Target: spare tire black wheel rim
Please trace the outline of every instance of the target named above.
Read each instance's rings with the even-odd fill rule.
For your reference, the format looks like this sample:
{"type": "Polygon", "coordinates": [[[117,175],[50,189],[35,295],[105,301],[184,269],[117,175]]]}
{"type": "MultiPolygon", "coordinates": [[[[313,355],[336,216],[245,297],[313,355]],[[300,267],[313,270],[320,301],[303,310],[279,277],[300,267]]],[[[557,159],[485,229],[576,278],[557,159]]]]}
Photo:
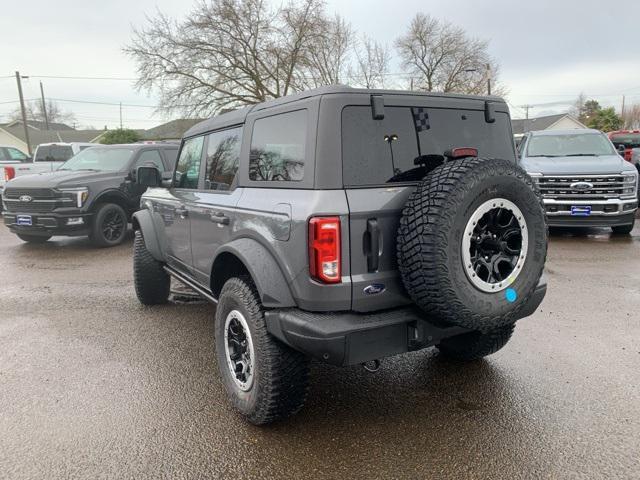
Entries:
{"type": "Polygon", "coordinates": [[[101,227],[102,234],[105,239],[110,242],[118,241],[124,233],[125,229],[125,220],[121,212],[114,208],[107,211],[103,219],[101,227]]]}
{"type": "Polygon", "coordinates": [[[465,271],[472,284],[481,291],[491,293],[502,291],[512,285],[522,270],[525,261],[528,248],[528,233],[525,218],[521,210],[511,201],[501,198],[495,198],[485,202],[478,207],[468,221],[462,241],[462,257],[465,271]]]}
{"type": "Polygon", "coordinates": [[[237,310],[232,310],[227,316],[225,321],[224,334],[225,356],[232,379],[238,388],[243,391],[247,391],[252,387],[254,376],[254,348],[247,321],[241,312],[237,310]]]}

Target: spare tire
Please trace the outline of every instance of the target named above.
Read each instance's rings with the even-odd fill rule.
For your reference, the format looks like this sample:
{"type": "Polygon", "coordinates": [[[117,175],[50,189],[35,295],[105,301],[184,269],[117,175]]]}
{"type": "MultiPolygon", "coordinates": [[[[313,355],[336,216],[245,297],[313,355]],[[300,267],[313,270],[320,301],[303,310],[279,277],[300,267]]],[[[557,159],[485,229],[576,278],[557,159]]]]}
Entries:
{"type": "Polygon", "coordinates": [[[429,173],[410,196],[403,210],[397,240],[397,257],[403,283],[413,301],[427,314],[430,321],[443,325],[453,325],[483,331],[510,324],[526,304],[536,288],[543,271],[547,249],[547,228],[542,200],[537,187],[525,171],[512,162],[499,159],[466,158],[447,162],[429,173]]]}

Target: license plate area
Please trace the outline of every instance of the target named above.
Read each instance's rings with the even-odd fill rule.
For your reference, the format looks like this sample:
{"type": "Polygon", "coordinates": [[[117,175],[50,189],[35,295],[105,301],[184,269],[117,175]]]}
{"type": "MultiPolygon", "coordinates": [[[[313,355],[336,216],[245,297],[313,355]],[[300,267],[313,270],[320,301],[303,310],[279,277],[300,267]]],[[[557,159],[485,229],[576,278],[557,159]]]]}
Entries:
{"type": "Polygon", "coordinates": [[[574,216],[587,216],[591,215],[592,206],[586,206],[582,205],[580,206],[571,206],[571,215],[574,216]]]}
{"type": "Polygon", "coordinates": [[[33,224],[32,220],[32,216],[28,215],[17,215],[16,218],[16,224],[19,226],[32,226],[33,224]]]}

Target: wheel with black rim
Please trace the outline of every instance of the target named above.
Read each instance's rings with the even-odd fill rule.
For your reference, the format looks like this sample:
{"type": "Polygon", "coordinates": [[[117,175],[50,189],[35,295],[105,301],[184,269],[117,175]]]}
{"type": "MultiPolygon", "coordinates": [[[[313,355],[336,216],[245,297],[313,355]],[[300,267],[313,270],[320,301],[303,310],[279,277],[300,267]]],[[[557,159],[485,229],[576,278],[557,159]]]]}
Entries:
{"type": "Polygon", "coordinates": [[[309,366],[308,359],[300,353],[293,350],[270,335],[267,331],[263,310],[258,293],[249,278],[232,278],[225,283],[220,294],[215,316],[215,332],[217,364],[230,401],[236,410],[246,417],[249,422],[258,425],[267,424],[294,414],[301,409],[307,396],[309,375],[309,366]]]}
{"type": "Polygon", "coordinates": [[[529,176],[513,162],[495,159],[468,158],[445,163],[429,173],[410,196],[403,210],[397,240],[398,263],[404,285],[414,302],[425,311],[431,321],[444,325],[454,325],[484,332],[512,324],[517,313],[525,306],[537,287],[544,267],[547,248],[547,229],[541,196],[529,176]]]}
{"type": "Polygon", "coordinates": [[[24,234],[17,234],[18,237],[23,241],[29,243],[34,243],[38,244],[47,242],[51,237],[52,236],[40,236],[24,234]]]}
{"type": "Polygon", "coordinates": [[[98,205],[94,216],[90,238],[95,245],[101,247],[108,247],[115,246],[123,242],[126,235],[128,223],[126,212],[121,206],[111,203],[98,205]]]}

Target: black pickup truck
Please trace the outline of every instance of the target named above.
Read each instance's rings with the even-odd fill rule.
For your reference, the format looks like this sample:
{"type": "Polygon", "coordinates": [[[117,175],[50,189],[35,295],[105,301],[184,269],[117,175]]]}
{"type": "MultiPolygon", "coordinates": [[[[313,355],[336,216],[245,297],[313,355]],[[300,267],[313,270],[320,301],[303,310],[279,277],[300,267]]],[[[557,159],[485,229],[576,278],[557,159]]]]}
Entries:
{"type": "Polygon", "coordinates": [[[139,207],[140,198],[146,189],[136,181],[136,168],[143,165],[157,167],[163,174],[173,172],[179,146],[174,143],[155,143],[100,146],[89,148],[79,153],[53,172],[18,177],[6,183],[2,197],[5,225],[23,241],[37,243],[45,242],[53,236],[89,236],[96,245],[102,247],[115,246],[124,240],[131,216],[139,207]]]}

